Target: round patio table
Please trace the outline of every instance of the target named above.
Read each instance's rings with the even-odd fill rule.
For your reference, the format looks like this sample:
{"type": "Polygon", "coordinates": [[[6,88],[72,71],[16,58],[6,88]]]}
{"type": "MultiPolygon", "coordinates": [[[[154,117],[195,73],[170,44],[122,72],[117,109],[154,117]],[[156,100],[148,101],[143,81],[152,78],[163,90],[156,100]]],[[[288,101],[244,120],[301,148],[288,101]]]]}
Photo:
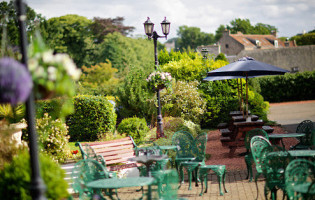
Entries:
{"type": "Polygon", "coordinates": [[[285,149],[285,146],[283,142],[283,138],[296,138],[303,137],[307,134],[303,133],[288,133],[286,134],[270,134],[268,135],[270,140],[274,141],[273,143],[279,144],[281,142],[282,145],[285,149]]]}
{"type": "Polygon", "coordinates": [[[148,177],[150,173],[150,167],[153,163],[158,162],[169,158],[168,157],[167,155],[147,155],[143,156],[139,156],[127,159],[130,161],[134,161],[138,163],[141,163],[145,165],[147,169],[147,175],[148,177]]]}
{"type": "Polygon", "coordinates": [[[315,150],[291,150],[287,152],[293,157],[308,157],[315,158],[315,150]]]}
{"type": "MultiPolygon", "coordinates": [[[[148,199],[152,199],[151,190],[151,184],[153,184],[155,180],[154,178],[150,177],[128,177],[124,178],[115,178],[105,179],[101,179],[87,183],[87,187],[94,189],[95,189],[99,192],[100,192],[99,189],[115,189],[130,187],[144,186],[148,186],[148,199]]],[[[112,190],[109,191],[108,195],[112,200],[113,198],[113,194],[112,190]]]]}

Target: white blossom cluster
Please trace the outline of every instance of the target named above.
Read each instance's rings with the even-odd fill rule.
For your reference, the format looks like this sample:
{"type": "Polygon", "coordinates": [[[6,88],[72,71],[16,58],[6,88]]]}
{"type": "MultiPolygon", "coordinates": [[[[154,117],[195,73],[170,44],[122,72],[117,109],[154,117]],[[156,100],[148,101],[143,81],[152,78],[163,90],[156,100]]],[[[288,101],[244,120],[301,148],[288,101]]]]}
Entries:
{"type": "Polygon", "coordinates": [[[68,76],[73,80],[77,80],[79,79],[81,74],[81,70],[77,68],[75,64],[68,54],[58,54],[54,55],[52,51],[50,50],[49,50],[42,53],[37,53],[31,58],[30,58],[28,63],[29,69],[35,79],[38,78],[46,78],[51,81],[55,81],[58,80],[58,76],[63,76],[67,75],[68,76]]]}
{"type": "Polygon", "coordinates": [[[166,72],[154,71],[156,72],[151,73],[146,80],[149,84],[152,87],[156,88],[160,85],[164,85],[166,87],[170,87],[171,85],[172,77],[170,73],[166,72]]]}

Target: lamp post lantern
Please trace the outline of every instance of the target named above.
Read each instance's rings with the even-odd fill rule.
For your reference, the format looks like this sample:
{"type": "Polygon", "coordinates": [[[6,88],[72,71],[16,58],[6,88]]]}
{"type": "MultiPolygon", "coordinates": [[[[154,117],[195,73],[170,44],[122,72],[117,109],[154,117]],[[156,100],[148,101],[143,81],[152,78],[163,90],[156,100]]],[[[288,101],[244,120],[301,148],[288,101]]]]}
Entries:
{"type": "MultiPolygon", "coordinates": [[[[154,23],[151,22],[149,16],[146,21],[144,23],[144,28],[145,32],[148,37],[148,39],[153,39],[154,43],[154,47],[155,63],[155,70],[157,70],[158,66],[157,47],[157,39],[160,38],[166,38],[167,40],[167,35],[169,34],[170,28],[170,22],[167,21],[165,16],[164,20],[161,23],[162,31],[164,35],[165,36],[159,36],[155,30],[154,32],[154,23]]],[[[157,92],[157,99],[158,103],[157,114],[157,138],[164,137],[165,137],[163,129],[162,115],[161,113],[160,94],[160,90],[158,87],[157,92]]]]}

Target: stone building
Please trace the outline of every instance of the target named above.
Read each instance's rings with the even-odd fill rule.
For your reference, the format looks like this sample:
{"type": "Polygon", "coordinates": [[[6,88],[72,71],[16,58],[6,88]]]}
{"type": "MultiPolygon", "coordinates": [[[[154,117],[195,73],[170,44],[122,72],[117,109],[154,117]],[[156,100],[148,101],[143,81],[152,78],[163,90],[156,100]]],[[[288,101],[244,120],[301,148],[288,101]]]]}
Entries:
{"type": "Polygon", "coordinates": [[[249,50],[264,49],[274,49],[290,47],[296,47],[296,45],[294,41],[288,41],[284,42],[278,39],[275,31],[272,35],[250,35],[242,34],[241,32],[237,32],[237,34],[230,34],[230,30],[225,30],[223,33],[222,37],[220,38],[219,42],[221,46],[221,52],[228,56],[238,55],[240,52],[249,50]]]}
{"type": "Polygon", "coordinates": [[[213,45],[206,45],[198,46],[196,49],[197,52],[202,53],[200,52],[204,49],[206,49],[208,55],[213,55],[215,58],[220,52],[221,54],[221,49],[220,45],[215,44],[213,45]]]}

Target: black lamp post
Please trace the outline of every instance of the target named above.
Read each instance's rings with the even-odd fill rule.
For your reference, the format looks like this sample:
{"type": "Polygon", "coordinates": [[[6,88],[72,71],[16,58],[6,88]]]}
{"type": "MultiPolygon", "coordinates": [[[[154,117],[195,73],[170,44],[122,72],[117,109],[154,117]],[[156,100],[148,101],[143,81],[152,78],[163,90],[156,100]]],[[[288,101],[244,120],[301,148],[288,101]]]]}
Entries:
{"type": "MultiPolygon", "coordinates": [[[[37,141],[37,135],[35,125],[35,114],[34,95],[32,91],[29,97],[26,102],[26,119],[28,124],[29,140],[30,161],[31,169],[31,182],[29,186],[30,187],[31,195],[33,200],[45,200],[46,198],[44,194],[46,189],[45,185],[41,177],[40,172],[39,161],[37,141]]],[[[20,42],[22,57],[22,62],[28,69],[27,60],[28,62],[27,49],[27,45],[26,24],[25,22],[26,18],[25,5],[23,0],[17,0],[16,2],[17,6],[17,10],[19,22],[20,42]]]]}
{"type": "MultiPolygon", "coordinates": [[[[157,39],[160,38],[166,38],[167,40],[167,35],[169,34],[170,28],[170,22],[167,21],[165,16],[164,20],[161,23],[162,31],[164,35],[165,36],[159,36],[155,30],[154,32],[154,23],[151,22],[149,16],[146,21],[144,23],[144,28],[145,32],[148,37],[148,39],[153,39],[154,43],[154,47],[155,63],[155,70],[157,70],[158,63],[157,50],[157,39]]],[[[157,113],[158,111],[157,118],[157,124],[158,122],[157,131],[157,138],[164,137],[165,137],[163,129],[162,115],[161,113],[160,94],[160,89],[157,89],[157,94],[158,106],[157,113]]]]}

